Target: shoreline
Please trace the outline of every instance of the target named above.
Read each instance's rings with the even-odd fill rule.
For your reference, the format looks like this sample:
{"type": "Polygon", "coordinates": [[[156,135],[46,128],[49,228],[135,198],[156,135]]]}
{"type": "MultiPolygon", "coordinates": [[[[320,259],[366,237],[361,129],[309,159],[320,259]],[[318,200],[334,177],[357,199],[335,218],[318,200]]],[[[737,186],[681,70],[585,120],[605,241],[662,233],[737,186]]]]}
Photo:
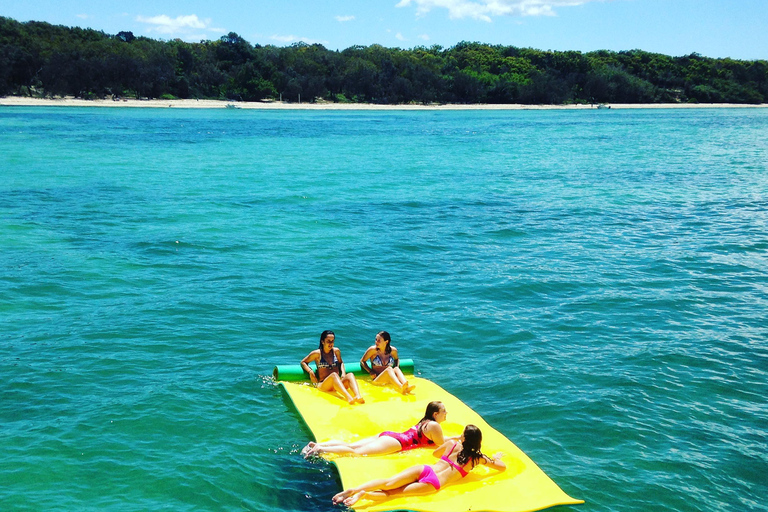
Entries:
{"type": "MultiPolygon", "coordinates": [[[[150,100],[140,100],[129,98],[118,100],[107,99],[87,100],[72,98],[62,98],[50,99],[9,96],[0,98],[0,106],[49,106],[121,108],[171,108],[194,109],[221,109],[225,108],[263,110],[280,110],[395,111],[399,110],[418,111],[500,110],[586,110],[597,109],[597,104],[547,105],[503,104],[442,104],[426,105],[414,104],[392,105],[323,102],[317,103],[291,103],[274,101],[268,102],[241,102],[218,100],[177,99],[171,100],[154,99],[150,100]]],[[[659,104],[646,104],[604,104],[611,109],[690,109],[713,108],[768,108],[768,103],[760,104],[667,103],[659,104]]]]}

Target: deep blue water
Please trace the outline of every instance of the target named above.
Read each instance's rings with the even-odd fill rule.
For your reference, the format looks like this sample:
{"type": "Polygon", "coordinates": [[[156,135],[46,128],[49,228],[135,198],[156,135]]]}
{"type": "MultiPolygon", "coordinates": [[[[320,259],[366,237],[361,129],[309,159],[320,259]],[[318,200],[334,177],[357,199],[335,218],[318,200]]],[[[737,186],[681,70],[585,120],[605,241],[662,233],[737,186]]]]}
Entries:
{"type": "Polygon", "coordinates": [[[308,434],[269,376],[275,364],[296,363],[316,345],[320,330],[333,329],[346,360],[355,361],[380,329],[388,330],[403,356],[415,359],[417,371],[462,399],[520,447],[570,495],[587,500],[580,511],[765,511],[768,477],[768,109],[604,111],[348,112],[2,107],[0,121],[0,510],[222,510],[331,511],[330,497],[339,490],[335,470],[326,463],[305,461],[298,453],[308,434]]]}

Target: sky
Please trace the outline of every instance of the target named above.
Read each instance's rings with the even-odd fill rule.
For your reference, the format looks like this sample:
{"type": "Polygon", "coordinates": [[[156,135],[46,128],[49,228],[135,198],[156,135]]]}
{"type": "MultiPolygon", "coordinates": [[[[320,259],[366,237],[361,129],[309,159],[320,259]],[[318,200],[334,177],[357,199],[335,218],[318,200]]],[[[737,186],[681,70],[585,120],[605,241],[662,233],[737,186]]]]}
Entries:
{"type": "Polygon", "coordinates": [[[379,44],[386,47],[408,48],[437,45],[448,48],[464,40],[546,50],[574,50],[584,52],[602,49],[617,51],[636,49],[676,56],[698,53],[707,57],[745,59],[768,59],[768,0],[268,0],[167,0],[116,2],[98,0],[0,0],[0,15],[20,21],[44,21],[52,24],[96,29],[111,34],[130,30],[134,35],[166,40],[179,39],[191,42],[216,39],[233,31],[252,44],[284,46],[301,41],[311,44],[318,43],[331,50],[342,50],[351,46],[379,44]]]}

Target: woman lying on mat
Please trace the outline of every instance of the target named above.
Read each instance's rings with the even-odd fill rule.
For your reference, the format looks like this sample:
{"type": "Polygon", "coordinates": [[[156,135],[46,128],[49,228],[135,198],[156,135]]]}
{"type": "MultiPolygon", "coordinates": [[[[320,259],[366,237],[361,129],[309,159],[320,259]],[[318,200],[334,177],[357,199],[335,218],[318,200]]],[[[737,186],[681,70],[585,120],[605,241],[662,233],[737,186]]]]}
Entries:
{"type": "Polygon", "coordinates": [[[433,465],[415,465],[389,478],[374,480],[336,494],[333,498],[334,503],[352,506],[361,499],[380,500],[392,497],[409,495],[413,496],[433,493],[465,476],[477,465],[486,465],[503,472],[507,467],[499,458],[503,455],[499,452],[492,458],[482,454],[480,450],[482,437],[481,431],[475,425],[467,425],[460,441],[448,441],[435,450],[433,455],[441,458],[433,465]]]}
{"type": "Polygon", "coordinates": [[[309,353],[301,362],[302,368],[308,372],[311,380],[320,390],[330,392],[334,390],[343,396],[349,404],[358,403],[365,403],[365,400],[361,397],[357,381],[352,373],[346,373],[340,350],[334,346],[335,335],[330,329],[321,333],[319,348],[309,353]],[[315,361],[316,373],[312,371],[308,364],[315,361]],[[350,389],[354,397],[346,390],[350,389]]]}
{"type": "Polygon", "coordinates": [[[379,385],[392,384],[404,394],[410,393],[415,387],[415,385],[410,385],[403,374],[399,366],[398,352],[396,348],[391,346],[391,339],[390,334],[386,331],[381,331],[376,336],[374,345],[368,348],[360,361],[360,365],[363,370],[370,374],[373,379],[373,383],[379,385]],[[370,368],[368,365],[369,360],[371,364],[370,368]]]}
{"type": "Polygon", "coordinates": [[[442,429],[440,425],[446,419],[447,413],[444,405],[438,401],[433,401],[427,405],[424,417],[414,426],[402,433],[387,431],[383,432],[377,436],[367,438],[351,443],[334,440],[318,443],[311,442],[301,451],[306,458],[323,453],[351,454],[360,455],[382,455],[429,446],[440,446],[445,442],[442,429]]]}

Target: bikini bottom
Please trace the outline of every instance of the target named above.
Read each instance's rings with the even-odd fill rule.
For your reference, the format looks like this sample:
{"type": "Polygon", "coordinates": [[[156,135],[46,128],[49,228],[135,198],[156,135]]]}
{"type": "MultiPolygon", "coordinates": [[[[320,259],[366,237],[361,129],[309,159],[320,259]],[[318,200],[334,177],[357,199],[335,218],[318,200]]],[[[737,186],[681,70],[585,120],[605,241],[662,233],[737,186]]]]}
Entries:
{"type": "Polygon", "coordinates": [[[433,486],[436,490],[440,490],[440,482],[433,469],[431,465],[425,465],[421,473],[418,478],[418,482],[423,483],[427,483],[433,486]]]}

